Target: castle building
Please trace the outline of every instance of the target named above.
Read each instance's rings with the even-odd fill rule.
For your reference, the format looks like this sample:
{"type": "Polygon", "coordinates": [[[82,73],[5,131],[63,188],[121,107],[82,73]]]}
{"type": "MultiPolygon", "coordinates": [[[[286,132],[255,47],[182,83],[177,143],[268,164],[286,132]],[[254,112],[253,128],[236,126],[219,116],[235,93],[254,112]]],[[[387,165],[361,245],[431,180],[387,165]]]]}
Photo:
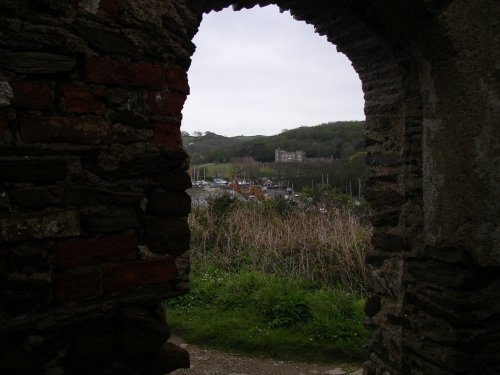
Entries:
{"type": "Polygon", "coordinates": [[[300,150],[298,150],[294,152],[290,152],[283,150],[279,149],[275,149],[275,162],[303,162],[306,158],[305,152],[300,150]]]}

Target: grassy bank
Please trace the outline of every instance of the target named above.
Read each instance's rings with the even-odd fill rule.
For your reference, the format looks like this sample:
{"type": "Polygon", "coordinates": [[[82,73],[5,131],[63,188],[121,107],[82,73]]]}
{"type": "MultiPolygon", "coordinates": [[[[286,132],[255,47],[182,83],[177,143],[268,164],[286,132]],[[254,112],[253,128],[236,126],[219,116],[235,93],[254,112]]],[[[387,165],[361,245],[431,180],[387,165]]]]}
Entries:
{"type": "Polygon", "coordinates": [[[242,271],[235,273],[224,272],[215,267],[203,271],[195,270],[192,280],[192,293],[176,300],[170,304],[169,323],[174,327],[175,331],[188,341],[231,351],[242,352],[284,359],[295,359],[326,362],[333,361],[357,362],[365,359],[366,354],[362,347],[367,338],[367,333],[362,324],[364,299],[340,289],[325,288],[300,280],[267,275],[257,271],[242,271]]]}
{"type": "Polygon", "coordinates": [[[367,332],[362,325],[366,271],[363,260],[369,245],[371,229],[364,221],[362,211],[341,200],[321,200],[321,212],[315,199],[296,202],[277,200],[262,202],[235,202],[227,198],[220,198],[211,202],[208,208],[195,208],[190,218],[192,234],[192,256],[191,293],[169,303],[169,324],[188,341],[230,350],[283,358],[322,361],[362,361],[366,355],[362,347],[367,338],[367,332]]]}

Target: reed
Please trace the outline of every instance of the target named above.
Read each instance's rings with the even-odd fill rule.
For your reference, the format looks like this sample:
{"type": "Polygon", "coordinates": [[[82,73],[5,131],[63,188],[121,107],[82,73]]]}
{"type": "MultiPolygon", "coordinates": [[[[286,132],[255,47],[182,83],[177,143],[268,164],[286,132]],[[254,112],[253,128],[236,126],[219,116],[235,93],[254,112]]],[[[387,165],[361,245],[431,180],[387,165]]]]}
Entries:
{"type": "Polygon", "coordinates": [[[351,206],[334,204],[328,206],[321,213],[317,205],[297,204],[280,200],[261,202],[235,202],[226,197],[213,199],[207,207],[194,207],[189,219],[192,234],[191,255],[194,263],[201,268],[205,265],[215,265],[229,271],[248,269],[280,276],[290,276],[312,281],[327,287],[340,287],[350,292],[361,294],[365,293],[367,270],[364,260],[365,254],[369,250],[372,230],[363,213],[351,206]]]}

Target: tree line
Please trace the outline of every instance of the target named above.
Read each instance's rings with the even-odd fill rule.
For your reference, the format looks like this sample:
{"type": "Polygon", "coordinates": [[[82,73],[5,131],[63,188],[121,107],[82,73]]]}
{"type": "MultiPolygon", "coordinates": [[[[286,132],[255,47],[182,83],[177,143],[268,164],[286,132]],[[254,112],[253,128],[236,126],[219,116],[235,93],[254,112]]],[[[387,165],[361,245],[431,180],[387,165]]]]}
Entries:
{"type": "Polygon", "coordinates": [[[277,135],[269,136],[249,136],[227,137],[210,132],[201,133],[196,131],[191,135],[183,131],[183,139],[184,145],[191,157],[191,164],[215,163],[226,162],[234,158],[249,157],[261,162],[273,162],[275,155],[275,149],[279,148],[289,151],[303,150],[308,158],[325,158],[346,160],[351,156],[365,150],[365,138],[364,121],[348,121],[346,122],[332,122],[310,127],[305,126],[290,130],[286,130],[277,135]]]}

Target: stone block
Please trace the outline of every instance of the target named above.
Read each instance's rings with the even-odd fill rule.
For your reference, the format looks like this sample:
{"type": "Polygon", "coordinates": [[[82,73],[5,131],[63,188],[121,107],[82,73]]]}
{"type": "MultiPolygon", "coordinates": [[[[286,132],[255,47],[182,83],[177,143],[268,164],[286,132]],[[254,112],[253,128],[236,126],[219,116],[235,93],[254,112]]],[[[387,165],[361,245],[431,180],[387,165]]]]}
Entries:
{"type": "Polygon", "coordinates": [[[7,52],[3,51],[0,55],[0,66],[7,70],[22,74],[50,74],[68,72],[74,69],[76,65],[76,60],[74,57],[57,54],[42,52],[7,52]]]}
{"type": "Polygon", "coordinates": [[[0,248],[0,283],[4,284],[3,283],[4,281],[7,277],[9,272],[8,269],[10,251],[5,248],[1,247],[0,248]]]}
{"type": "Polygon", "coordinates": [[[0,108],[9,106],[14,95],[11,87],[9,83],[3,79],[5,78],[0,74],[0,108]]]}
{"type": "Polygon", "coordinates": [[[107,207],[103,209],[90,210],[81,214],[81,221],[82,229],[87,232],[92,234],[112,232],[122,232],[131,229],[142,228],[135,210],[129,207],[107,207]]]}
{"type": "Polygon", "coordinates": [[[52,281],[52,277],[51,273],[45,272],[17,272],[11,272],[6,279],[6,283],[5,285],[6,289],[15,290],[21,290],[41,292],[43,293],[47,291],[51,285],[52,281]]]}
{"type": "Polygon", "coordinates": [[[50,299],[49,296],[49,291],[25,290],[15,289],[11,290],[4,286],[2,304],[7,312],[12,315],[24,315],[41,309],[47,306],[50,299]]]}
{"type": "Polygon", "coordinates": [[[153,130],[147,129],[137,129],[133,127],[120,124],[113,124],[111,128],[110,140],[112,143],[127,144],[142,142],[143,143],[150,142],[154,135],[153,130]]]}
{"type": "Polygon", "coordinates": [[[392,325],[397,326],[403,327],[409,329],[411,328],[411,324],[409,320],[404,317],[395,315],[393,314],[387,314],[387,322],[392,325]]]}
{"type": "Polygon", "coordinates": [[[94,49],[101,52],[112,54],[117,54],[124,55],[136,58],[138,55],[138,50],[135,44],[130,39],[118,32],[114,31],[114,29],[100,27],[99,32],[96,32],[96,25],[83,25],[81,24],[74,27],[76,34],[82,38],[94,49]]]}
{"type": "Polygon", "coordinates": [[[76,4],[77,4],[77,6],[94,15],[97,13],[99,6],[100,0],[78,0],[76,4]]]}
{"type": "Polygon", "coordinates": [[[147,120],[147,119],[140,115],[128,112],[122,113],[114,112],[109,115],[110,121],[114,123],[119,123],[141,129],[148,129],[153,127],[153,124],[147,120]]]}
{"type": "Polygon", "coordinates": [[[190,91],[187,72],[181,68],[168,68],[166,71],[166,75],[167,85],[170,91],[174,91],[185,95],[189,95],[190,91]]]}
{"type": "Polygon", "coordinates": [[[365,263],[370,266],[377,268],[380,268],[388,257],[387,255],[382,253],[382,254],[376,251],[377,250],[375,247],[375,251],[368,252],[365,256],[365,263]]]}
{"type": "Polygon", "coordinates": [[[153,361],[153,371],[158,374],[169,373],[177,369],[183,368],[190,369],[190,360],[189,353],[184,349],[170,342],[166,342],[156,357],[153,361]]]}
{"type": "Polygon", "coordinates": [[[22,108],[49,110],[54,108],[54,96],[52,88],[48,83],[32,82],[10,82],[14,95],[14,96],[10,104],[15,107],[22,108]]]}
{"type": "Polygon", "coordinates": [[[105,266],[102,271],[102,285],[105,292],[126,290],[132,288],[155,284],[170,284],[176,279],[177,271],[174,258],[167,258],[155,258],[138,261],[105,266]]]}
{"type": "Polygon", "coordinates": [[[170,150],[182,149],[183,145],[182,142],[182,138],[180,130],[180,125],[175,123],[169,122],[156,122],[154,129],[154,134],[152,142],[155,146],[160,146],[165,149],[170,150]]]}
{"type": "Polygon", "coordinates": [[[189,214],[191,206],[191,200],[189,195],[184,192],[176,192],[172,191],[170,192],[153,192],[148,198],[147,213],[152,215],[169,216],[185,216],[189,214]]]}
{"type": "Polygon", "coordinates": [[[44,241],[36,240],[34,241],[27,241],[22,243],[18,243],[10,252],[10,256],[9,260],[11,268],[24,273],[50,273],[54,265],[53,263],[54,245],[52,240],[44,241]]]}
{"type": "Polygon", "coordinates": [[[28,372],[33,373],[38,373],[44,362],[53,357],[61,348],[61,341],[56,339],[40,336],[36,335],[20,335],[14,339],[10,339],[0,344],[0,372],[3,374],[24,373],[28,372]]]}
{"type": "Polygon", "coordinates": [[[376,295],[373,295],[367,299],[365,304],[364,311],[367,316],[371,318],[375,316],[380,312],[381,306],[381,300],[380,296],[376,295]]]}
{"type": "Polygon", "coordinates": [[[39,209],[49,206],[56,206],[64,203],[64,188],[61,186],[53,186],[35,187],[27,187],[12,189],[8,192],[10,201],[24,208],[39,209]]]}
{"type": "Polygon", "coordinates": [[[0,160],[0,182],[23,183],[41,183],[54,182],[63,180],[67,177],[68,171],[67,161],[63,160],[54,160],[30,158],[12,158],[0,160]]]}
{"type": "Polygon", "coordinates": [[[96,368],[102,368],[113,361],[115,354],[115,344],[112,329],[112,322],[107,322],[106,326],[101,329],[97,329],[94,327],[86,327],[74,333],[74,338],[67,358],[68,364],[68,372],[74,374],[86,374],[95,373],[96,368]]]}
{"type": "Polygon", "coordinates": [[[120,2],[116,0],[101,0],[99,6],[99,10],[112,18],[119,18],[120,12],[121,14],[120,2]]]}
{"type": "Polygon", "coordinates": [[[64,193],[64,202],[71,205],[114,205],[125,206],[138,205],[143,198],[143,194],[139,193],[124,191],[111,191],[105,188],[97,186],[83,185],[66,185],[64,193]]]}
{"type": "Polygon", "coordinates": [[[109,143],[110,127],[108,123],[99,117],[89,117],[85,116],[77,117],[51,116],[41,116],[25,115],[21,117],[20,126],[20,131],[22,140],[27,143],[65,143],[81,145],[86,145],[105,144],[109,143]]]}
{"type": "Polygon", "coordinates": [[[155,181],[159,183],[164,189],[169,190],[180,191],[184,191],[187,189],[192,187],[191,179],[188,174],[184,173],[171,173],[167,174],[162,174],[154,176],[155,181]]]}
{"type": "Polygon", "coordinates": [[[80,235],[80,226],[78,213],[74,211],[68,211],[64,212],[48,212],[29,214],[18,214],[4,215],[0,216],[0,241],[14,242],[30,239],[55,238],[73,237],[80,235]]]}
{"type": "Polygon", "coordinates": [[[83,239],[60,242],[57,247],[57,262],[59,267],[63,269],[67,269],[95,264],[109,262],[127,260],[132,260],[137,258],[137,239],[135,235],[131,234],[124,234],[120,235],[115,235],[98,238],[83,239]]]}
{"type": "Polygon", "coordinates": [[[117,337],[117,341],[123,355],[127,357],[134,357],[138,355],[159,351],[169,337],[170,333],[164,320],[158,315],[153,315],[142,309],[136,308],[128,308],[121,311],[118,317],[117,337]]]}
{"type": "MultiPolygon", "coordinates": [[[[407,277],[428,285],[438,286],[442,288],[464,289],[469,288],[473,289],[476,283],[481,285],[480,276],[475,268],[471,267],[470,260],[459,262],[450,262],[428,259],[412,259],[407,261],[406,266],[407,277]]],[[[485,275],[488,273],[484,270],[485,275]]]]}
{"type": "Polygon", "coordinates": [[[400,252],[404,250],[406,246],[403,240],[400,236],[389,233],[383,231],[379,231],[375,230],[371,242],[373,247],[377,250],[388,252],[400,252]]]}
{"type": "Polygon", "coordinates": [[[143,235],[139,242],[148,246],[154,252],[160,254],[167,254],[175,256],[181,255],[188,250],[190,241],[190,231],[186,219],[174,218],[150,217],[148,221],[143,235]]]}
{"type": "Polygon", "coordinates": [[[371,223],[375,226],[382,226],[393,227],[398,225],[399,221],[400,211],[398,210],[387,210],[389,211],[375,212],[370,216],[371,223]]]}
{"type": "Polygon", "coordinates": [[[139,63],[128,63],[101,57],[89,56],[86,58],[85,71],[85,80],[90,83],[105,84],[110,84],[124,86],[128,86],[151,89],[164,89],[166,86],[166,75],[165,70],[162,64],[141,62],[139,63]]]}
{"type": "Polygon", "coordinates": [[[97,115],[102,115],[104,112],[104,91],[102,90],[89,89],[77,87],[65,87],[62,91],[65,112],[82,114],[85,113],[97,115]]]}
{"type": "Polygon", "coordinates": [[[118,170],[113,174],[118,178],[131,178],[143,176],[153,176],[158,174],[162,174],[175,171],[181,169],[187,160],[182,157],[186,154],[178,154],[172,155],[172,157],[164,157],[160,154],[147,154],[141,155],[130,160],[121,162],[118,170]]]}
{"type": "Polygon", "coordinates": [[[365,198],[369,201],[374,209],[383,209],[391,207],[399,207],[407,200],[399,192],[392,190],[387,189],[383,190],[367,189],[365,194],[365,198]]]}
{"type": "Polygon", "coordinates": [[[117,111],[120,113],[128,113],[141,114],[145,111],[144,102],[144,94],[140,91],[140,87],[138,88],[129,88],[131,87],[123,88],[112,88],[108,87],[108,91],[109,93],[106,99],[108,107],[117,111]]]}
{"type": "Polygon", "coordinates": [[[402,157],[395,153],[372,152],[367,154],[365,161],[367,165],[375,167],[390,167],[399,166],[402,162],[402,157]]]}
{"type": "Polygon", "coordinates": [[[53,297],[55,301],[69,301],[98,296],[101,294],[101,275],[99,271],[94,269],[89,270],[85,270],[78,272],[74,272],[62,274],[56,277],[53,292],[53,297]]]}
{"type": "Polygon", "coordinates": [[[422,195],[423,187],[423,180],[421,176],[415,175],[410,175],[405,178],[404,185],[406,190],[407,196],[414,197],[418,197],[422,195]]]}
{"type": "Polygon", "coordinates": [[[1,143],[3,139],[6,131],[7,129],[7,121],[3,113],[0,113],[0,141],[1,143]]]}
{"type": "Polygon", "coordinates": [[[180,95],[167,92],[147,92],[145,100],[150,110],[156,115],[162,116],[173,117],[180,119],[182,110],[186,99],[186,95],[180,95]]]}

